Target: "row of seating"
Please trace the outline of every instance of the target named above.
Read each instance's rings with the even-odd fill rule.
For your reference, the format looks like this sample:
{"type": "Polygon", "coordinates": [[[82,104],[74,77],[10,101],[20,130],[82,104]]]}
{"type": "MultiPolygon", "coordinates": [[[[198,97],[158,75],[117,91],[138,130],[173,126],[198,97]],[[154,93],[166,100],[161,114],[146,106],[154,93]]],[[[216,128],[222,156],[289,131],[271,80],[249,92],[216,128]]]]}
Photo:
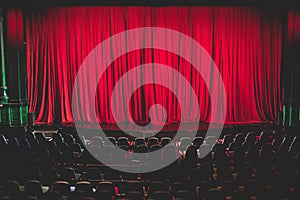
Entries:
{"type": "Polygon", "coordinates": [[[48,187],[43,187],[38,180],[30,180],[25,182],[23,187],[15,181],[6,181],[0,188],[0,192],[3,198],[9,197],[13,199],[25,199],[25,197],[33,197],[37,199],[119,199],[172,199],[202,199],[283,199],[297,199],[299,194],[296,187],[286,187],[285,185],[281,185],[279,181],[269,184],[261,186],[256,179],[249,179],[243,184],[239,184],[235,181],[225,181],[220,185],[213,181],[204,181],[198,186],[194,187],[188,180],[176,181],[170,184],[163,180],[144,182],[137,180],[125,181],[119,182],[105,181],[97,182],[96,184],[86,181],[79,181],[74,184],[73,185],[66,181],[56,181],[48,187]]]}
{"type": "MultiPolygon", "coordinates": [[[[151,138],[136,138],[133,142],[126,138],[94,138],[86,139],[67,134],[55,134],[50,139],[41,133],[25,133],[26,137],[14,138],[0,136],[1,159],[12,159],[1,172],[2,180],[16,179],[21,183],[21,194],[27,197],[31,194],[24,188],[29,179],[35,179],[30,182],[37,182],[49,188],[45,194],[37,199],[57,196],[68,199],[84,198],[82,197],[99,199],[100,191],[98,184],[105,182],[111,182],[115,192],[115,196],[106,197],[109,199],[117,198],[138,199],[168,199],[172,198],[183,199],[250,199],[298,199],[300,186],[299,182],[300,160],[299,137],[280,131],[265,131],[258,133],[250,131],[234,135],[226,134],[221,140],[211,136],[211,139],[198,137],[194,138],[185,137],[174,143],[170,142],[162,144],[165,139],[151,138]],[[106,148],[111,149],[120,148],[124,145],[128,147],[125,152],[130,160],[140,145],[145,145],[148,153],[151,147],[157,145],[161,148],[163,146],[169,148],[178,155],[178,160],[171,165],[154,173],[142,174],[130,174],[117,171],[92,160],[92,156],[88,152],[89,147],[97,146],[98,152],[104,153],[106,148]],[[138,182],[143,192],[133,190],[130,194],[126,188],[129,182],[138,182]],[[54,186],[62,182],[67,186],[63,193],[56,191],[54,186]],[[80,150],[76,151],[70,147],[76,143],[80,150]],[[80,189],[81,186],[92,189],[80,189]],[[202,154],[207,155],[201,159],[202,154]],[[119,139],[125,143],[119,143],[119,139]]],[[[7,182],[3,181],[0,190],[2,196],[11,196],[6,191],[7,182]]],[[[164,159],[163,155],[159,158],[164,159]]]]}

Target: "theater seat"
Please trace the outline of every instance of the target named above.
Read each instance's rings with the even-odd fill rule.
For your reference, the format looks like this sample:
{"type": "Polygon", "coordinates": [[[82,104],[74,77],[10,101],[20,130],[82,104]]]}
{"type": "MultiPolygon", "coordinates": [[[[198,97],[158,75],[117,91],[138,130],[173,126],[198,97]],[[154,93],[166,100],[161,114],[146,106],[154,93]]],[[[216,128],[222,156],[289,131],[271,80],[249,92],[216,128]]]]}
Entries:
{"type": "Polygon", "coordinates": [[[232,137],[234,136],[230,134],[226,134],[223,138],[223,143],[222,143],[225,148],[227,148],[231,142],[232,142],[234,137],[232,137]]]}
{"type": "Polygon", "coordinates": [[[34,196],[40,198],[41,198],[43,194],[42,190],[42,186],[40,182],[37,180],[30,180],[26,182],[24,186],[25,192],[27,197],[28,196],[34,196]]]}
{"type": "Polygon", "coordinates": [[[60,180],[66,181],[70,181],[74,182],[76,181],[76,177],[74,169],[69,167],[64,167],[66,168],[63,168],[59,170],[60,180]]]}
{"type": "Polygon", "coordinates": [[[217,140],[218,139],[214,136],[206,136],[205,139],[205,144],[208,144],[212,146],[215,144],[216,144],[217,140]]]}
{"type": "Polygon", "coordinates": [[[75,140],[73,136],[74,135],[69,134],[65,134],[64,136],[63,134],[64,142],[66,142],[70,147],[71,144],[75,142],[75,140]]]}
{"type": "Polygon", "coordinates": [[[92,195],[93,192],[92,185],[90,182],[86,181],[79,181],[81,182],[77,182],[75,192],[79,191],[83,191],[85,195],[92,195]]]}
{"type": "Polygon", "coordinates": [[[202,137],[195,137],[192,142],[193,145],[197,147],[197,150],[200,146],[201,145],[202,145],[204,141],[204,138],[202,137]]]}
{"type": "Polygon", "coordinates": [[[179,142],[179,150],[181,151],[185,151],[189,145],[190,146],[192,143],[192,141],[190,137],[182,137],[179,142]]]}
{"type": "Polygon", "coordinates": [[[134,151],[136,153],[147,153],[148,151],[148,149],[146,145],[138,145],[134,151]]]}
{"type": "Polygon", "coordinates": [[[119,137],[117,141],[117,145],[120,146],[129,146],[129,142],[127,137],[119,137]]]}
{"type": "Polygon", "coordinates": [[[26,196],[20,190],[20,183],[16,181],[12,180],[8,180],[3,183],[2,188],[1,190],[3,199],[22,199],[26,196]]]}
{"type": "Polygon", "coordinates": [[[116,194],[114,186],[112,182],[106,181],[102,181],[104,182],[99,182],[97,185],[96,192],[99,198],[104,196],[111,198],[116,198],[116,194]]]}
{"type": "Polygon", "coordinates": [[[168,137],[164,137],[160,139],[162,140],[160,142],[162,147],[166,146],[166,145],[170,144],[171,140],[172,139],[168,137]]]}
{"type": "Polygon", "coordinates": [[[158,145],[158,140],[159,142],[158,138],[154,137],[152,137],[148,139],[148,149],[152,149],[150,148],[154,145],[158,145]]]}
{"type": "Polygon", "coordinates": [[[141,145],[144,145],[145,147],[146,143],[144,138],[136,138],[134,142],[134,148],[136,148],[141,145]]]}

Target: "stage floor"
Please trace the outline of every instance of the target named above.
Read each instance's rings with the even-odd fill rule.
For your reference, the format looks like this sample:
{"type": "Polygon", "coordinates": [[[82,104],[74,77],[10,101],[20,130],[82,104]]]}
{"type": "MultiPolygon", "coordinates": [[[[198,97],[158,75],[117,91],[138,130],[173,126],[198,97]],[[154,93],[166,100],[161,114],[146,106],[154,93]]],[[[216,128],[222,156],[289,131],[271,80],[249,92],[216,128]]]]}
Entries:
{"type": "MultiPolygon", "coordinates": [[[[127,136],[125,132],[140,132],[141,137],[145,137],[150,136],[153,132],[157,133],[156,137],[162,137],[166,136],[173,137],[177,132],[179,125],[174,123],[165,125],[162,130],[157,130],[157,127],[153,126],[143,132],[136,130],[129,124],[123,124],[123,128],[122,130],[115,124],[101,124],[100,126],[107,136],[112,136],[116,137],[127,136]]],[[[99,124],[81,123],[75,127],[74,123],[68,123],[66,124],[44,124],[35,126],[35,130],[39,130],[45,133],[49,133],[49,137],[53,131],[61,128],[67,132],[73,133],[76,132],[76,129],[84,129],[88,132],[87,137],[91,137],[97,135],[99,132],[99,124]]],[[[219,124],[210,124],[210,130],[218,130],[222,129],[222,135],[229,133],[234,134],[241,132],[254,131],[258,132],[262,130],[271,129],[276,129],[277,125],[270,123],[251,123],[247,124],[224,124],[223,126],[219,124]]],[[[181,126],[181,130],[185,133],[183,134],[187,136],[191,135],[191,132],[197,130],[197,136],[201,136],[205,135],[208,129],[209,124],[205,123],[183,123],[181,126]]]]}

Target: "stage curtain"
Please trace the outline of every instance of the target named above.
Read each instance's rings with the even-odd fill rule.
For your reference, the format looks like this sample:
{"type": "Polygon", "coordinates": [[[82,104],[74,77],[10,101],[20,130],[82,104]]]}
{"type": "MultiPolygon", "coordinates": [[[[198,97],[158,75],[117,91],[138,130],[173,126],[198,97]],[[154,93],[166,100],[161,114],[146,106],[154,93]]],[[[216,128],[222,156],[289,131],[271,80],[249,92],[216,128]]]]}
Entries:
{"type": "MultiPolygon", "coordinates": [[[[224,82],[227,98],[226,123],[233,123],[272,122],[276,120],[276,116],[281,103],[280,71],[282,48],[282,16],[280,12],[271,8],[237,7],[66,7],[56,8],[34,9],[25,13],[26,31],[26,51],[28,83],[29,110],[36,113],[37,123],[65,123],[74,121],[72,111],[72,89],[77,72],[81,64],[91,50],[104,40],[123,31],[141,27],[161,27],[175,30],[184,33],[201,44],[212,57],[217,65],[224,82]]],[[[179,122],[182,115],[183,122],[194,122],[200,120],[204,122],[218,123],[210,119],[211,104],[207,87],[202,78],[196,71],[193,66],[183,58],[166,51],[155,49],[139,49],[115,59],[99,82],[96,98],[96,105],[78,105],[78,109],[83,112],[77,120],[84,122],[92,122],[88,111],[95,106],[98,114],[98,122],[115,124],[110,108],[111,94],[117,81],[129,70],[139,65],[152,62],[164,64],[177,70],[189,81],[196,93],[201,110],[200,119],[193,109],[181,110],[175,95],[169,89],[159,85],[147,85],[138,89],[131,98],[130,113],[133,119],[138,122],[149,122],[149,108],[154,104],[160,104],[166,108],[167,114],[167,123],[179,122]]],[[[129,118],[127,113],[119,112],[118,120],[126,122],[129,118]]],[[[156,111],[156,115],[150,119],[154,122],[159,123],[163,114],[156,111]]],[[[176,77],[166,77],[172,84],[176,77]]],[[[81,88],[85,91],[89,86],[88,82],[81,88]]],[[[126,88],[118,95],[126,95],[126,88]]],[[[186,96],[190,95],[190,91],[184,91],[186,96]]],[[[136,74],[136,79],[143,78],[136,74]]],[[[215,88],[214,92],[218,92],[219,88],[215,88]]],[[[214,84],[214,80],[209,84],[214,84]]]]}
{"type": "Polygon", "coordinates": [[[300,49],[300,9],[290,9],[288,13],[288,28],[287,32],[288,38],[288,45],[287,43],[288,49],[288,55],[289,63],[299,63],[298,53],[300,49]]]}
{"type": "MultiPolygon", "coordinates": [[[[294,118],[299,121],[300,117],[299,104],[300,106],[300,93],[298,92],[300,89],[300,78],[299,80],[300,72],[300,61],[299,57],[300,47],[300,9],[295,8],[288,11],[287,22],[287,42],[286,47],[284,67],[282,73],[282,77],[284,84],[284,104],[292,109],[292,113],[289,117],[294,118]]],[[[294,119],[289,119],[292,120],[294,119]]]]}

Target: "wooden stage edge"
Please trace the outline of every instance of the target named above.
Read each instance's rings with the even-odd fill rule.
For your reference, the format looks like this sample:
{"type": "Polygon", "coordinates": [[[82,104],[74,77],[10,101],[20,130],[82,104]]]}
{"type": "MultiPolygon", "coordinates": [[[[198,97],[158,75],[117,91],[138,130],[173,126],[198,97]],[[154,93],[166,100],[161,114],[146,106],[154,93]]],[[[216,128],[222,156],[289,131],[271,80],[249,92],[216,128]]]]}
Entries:
{"type": "MultiPolygon", "coordinates": [[[[259,132],[263,130],[272,129],[276,129],[280,127],[274,123],[259,123],[237,124],[224,124],[223,126],[220,124],[196,123],[182,123],[181,129],[186,137],[197,131],[197,136],[201,136],[206,134],[208,127],[214,131],[218,131],[222,128],[222,135],[229,133],[234,134],[234,135],[240,132],[245,132],[252,131],[259,132]]],[[[166,125],[161,129],[159,129],[155,126],[150,127],[142,132],[138,130],[134,130],[132,125],[128,124],[122,124],[122,130],[115,124],[100,124],[101,128],[106,135],[109,136],[119,137],[124,136],[129,136],[124,132],[140,132],[142,137],[147,137],[151,135],[155,132],[157,137],[163,137],[167,136],[174,137],[176,134],[179,126],[180,125],[176,123],[166,125]]],[[[83,123],[77,124],[75,128],[74,123],[69,123],[65,124],[37,124],[34,129],[38,131],[41,131],[50,136],[54,133],[54,130],[62,129],[64,133],[74,133],[79,131],[77,130],[84,130],[87,134],[84,136],[88,137],[97,135],[99,132],[99,124],[83,123]]]]}

